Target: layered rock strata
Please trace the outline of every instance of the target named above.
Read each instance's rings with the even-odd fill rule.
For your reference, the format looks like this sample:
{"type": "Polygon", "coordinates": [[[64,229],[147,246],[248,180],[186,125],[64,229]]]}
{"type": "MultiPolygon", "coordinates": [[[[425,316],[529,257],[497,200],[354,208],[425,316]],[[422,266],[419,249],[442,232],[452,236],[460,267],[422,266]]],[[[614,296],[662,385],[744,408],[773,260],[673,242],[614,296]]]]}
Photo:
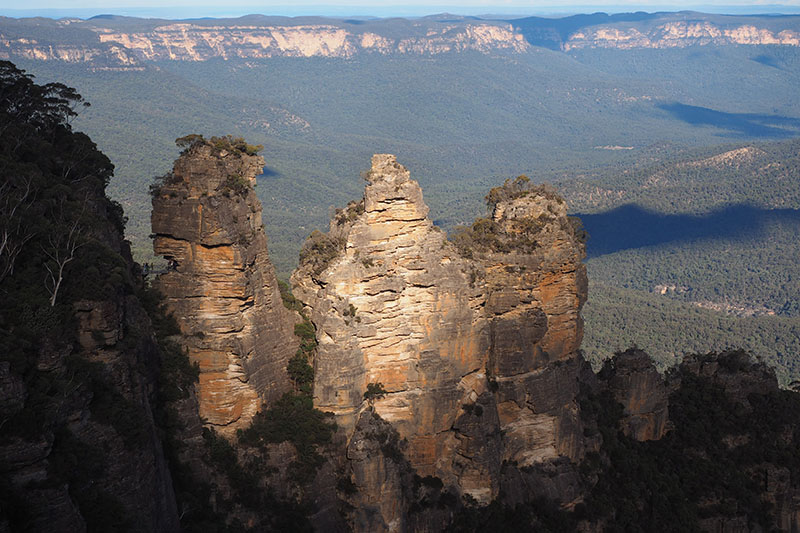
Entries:
{"type": "Polygon", "coordinates": [[[628,49],[659,49],[698,46],[800,46],[800,31],[795,17],[752,16],[743,17],[682,12],[654,14],[628,21],[588,14],[581,25],[570,19],[542,19],[534,17],[507,22],[458,17],[439,18],[346,21],[316,17],[294,19],[254,16],[235,19],[168,21],[153,19],[139,19],[134,23],[110,19],[64,19],[49,21],[41,19],[0,19],[0,59],[20,59],[88,64],[100,70],[143,70],[148,62],[161,61],[258,60],[279,57],[306,57],[351,58],[366,54],[397,55],[429,55],[464,52],[517,54],[527,52],[539,46],[568,52],[587,48],[628,49]]]}
{"type": "Polygon", "coordinates": [[[718,46],[733,45],[771,45],[800,46],[800,32],[792,29],[774,30],[750,24],[744,24],[728,26],[701,20],[693,21],[674,21],[651,27],[638,28],[626,26],[596,26],[583,29],[572,34],[563,46],[564,51],[586,48],[636,49],[645,48],[659,49],[714,45],[718,46]]]}
{"type": "MultiPolygon", "coordinates": [[[[337,212],[328,234],[314,233],[301,251],[301,265],[292,278],[295,295],[306,303],[319,343],[315,364],[314,400],[317,408],[335,413],[340,427],[356,442],[365,416],[375,414],[392,425],[407,445],[402,454],[417,475],[438,477],[448,486],[485,504],[497,497],[501,484],[501,466],[505,461],[525,468],[561,459],[576,461],[582,456],[581,429],[576,400],[582,360],[576,353],[583,333],[579,312],[587,292],[582,246],[567,218],[564,201],[550,193],[527,188],[496,203],[491,220],[483,219],[482,226],[488,233],[473,237],[470,250],[454,245],[431,223],[419,186],[391,154],[374,155],[363,200],[337,212]],[[365,399],[369,384],[382,385],[386,394],[365,399]]],[[[397,482],[375,474],[386,469],[377,463],[365,466],[363,457],[352,477],[365,495],[397,482]]],[[[383,508],[384,529],[393,530],[404,518],[401,513],[383,508]]],[[[359,526],[376,528],[374,517],[359,526]]]]}
{"type": "Polygon", "coordinates": [[[145,63],[155,61],[257,60],[278,57],[302,57],[351,58],[362,54],[401,55],[427,55],[460,52],[494,53],[499,52],[521,53],[531,48],[523,36],[508,23],[496,21],[451,21],[443,23],[430,20],[403,21],[401,33],[387,29],[384,23],[349,24],[333,19],[316,19],[316,23],[299,24],[285,19],[253,17],[248,20],[210,22],[201,20],[167,23],[146,21],[135,31],[112,24],[106,26],[98,21],[88,22],[73,20],[53,22],[49,34],[38,33],[38,24],[34,25],[35,38],[30,31],[29,20],[0,24],[0,58],[18,57],[28,59],[69,63],[89,63],[103,68],[126,69],[141,69],[145,63]],[[58,31],[68,31],[78,39],[59,39],[58,31]]]}
{"type": "Polygon", "coordinates": [[[155,235],[154,250],[170,262],[170,270],[158,277],[157,286],[164,296],[167,308],[177,320],[182,333],[180,341],[192,361],[200,366],[200,378],[197,387],[200,416],[226,436],[247,425],[262,403],[275,400],[290,388],[285,366],[299,344],[293,333],[295,319],[283,305],[272,265],[269,261],[266,240],[261,221],[261,206],[252,187],[264,164],[263,159],[223,143],[198,140],[185,150],[153,198],[152,228],[155,235]]]}

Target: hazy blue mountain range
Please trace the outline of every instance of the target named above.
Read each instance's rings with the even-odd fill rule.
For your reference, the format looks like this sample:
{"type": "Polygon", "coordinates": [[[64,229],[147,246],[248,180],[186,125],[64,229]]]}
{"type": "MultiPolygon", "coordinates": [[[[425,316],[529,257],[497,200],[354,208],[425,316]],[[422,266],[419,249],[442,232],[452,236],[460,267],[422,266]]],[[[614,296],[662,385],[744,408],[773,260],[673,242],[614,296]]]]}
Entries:
{"type": "Polygon", "coordinates": [[[272,257],[281,276],[289,276],[306,235],[327,223],[330,210],[360,196],[362,170],[373,153],[395,153],[421,183],[436,223],[449,230],[485,212],[482,196],[487,189],[519,174],[556,183],[590,232],[588,265],[593,285],[587,307],[586,349],[594,355],[613,329],[619,349],[635,342],[668,364],[683,349],[712,349],[729,340],[763,355],[780,352],[781,378],[788,381],[798,349],[797,268],[798,199],[797,138],[800,133],[800,45],[797,16],[724,16],[685,12],[494,20],[440,15],[418,19],[351,20],[252,16],[239,19],[172,21],[103,16],[92,20],[0,19],[0,56],[11,58],[42,82],[58,80],[75,87],[93,105],[76,119],[73,126],[90,134],[117,167],[108,191],[124,206],[129,219],[127,232],[139,260],[150,260],[148,185],[166,171],[178,152],[173,140],[188,133],[240,135],[263,147],[267,165],[258,185],[272,257]],[[728,165],[719,156],[738,150],[754,156],[728,165]],[[657,324],[644,339],[631,324],[639,320],[657,324]],[[630,313],[632,300],[649,302],[630,313]]]}

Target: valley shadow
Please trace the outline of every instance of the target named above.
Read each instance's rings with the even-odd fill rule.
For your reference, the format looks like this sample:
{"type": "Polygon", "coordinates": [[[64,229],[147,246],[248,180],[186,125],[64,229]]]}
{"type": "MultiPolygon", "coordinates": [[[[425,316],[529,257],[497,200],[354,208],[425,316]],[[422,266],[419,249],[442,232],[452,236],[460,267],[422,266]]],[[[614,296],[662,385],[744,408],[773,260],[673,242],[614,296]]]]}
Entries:
{"type": "Polygon", "coordinates": [[[262,172],[257,178],[279,177],[281,176],[280,172],[277,171],[267,166],[263,166],[262,172]]]}
{"type": "Polygon", "coordinates": [[[800,119],[778,115],[735,113],[729,113],[708,108],[677,103],[661,104],[656,106],[669,113],[675,118],[691,125],[698,126],[712,126],[726,130],[735,136],[754,137],[785,138],[800,135],[800,119]]]}
{"type": "Polygon", "coordinates": [[[769,67],[775,68],[779,70],[784,70],[778,59],[774,57],[764,54],[759,55],[750,59],[753,61],[769,67]]]}
{"type": "Polygon", "coordinates": [[[632,22],[649,20],[658,17],[658,15],[639,11],[634,13],[619,13],[610,15],[603,12],[598,12],[590,14],[580,14],[561,18],[539,17],[535,16],[505,20],[521,33],[528,43],[534,46],[539,46],[555,50],[561,50],[563,43],[567,41],[572,34],[581,29],[590,26],[620,22],[632,22]]]}
{"type": "Polygon", "coordinates": [[[606,212],[594,214],[577,214],[589,234],[587,245],[587,258],[596,257],[624,250],[677,242],[687,242],[705,239],[734,239],[748,237],[757,237],[763,232],[766,225],[774,222],[794,224],[800,232],[800,210],[790,209],[764,209],[745,204],[737,204],[713,211],[706,215],[690,215],[682,214],[668,215],[648,210],[633,204],[628,204],[606,212]]]}

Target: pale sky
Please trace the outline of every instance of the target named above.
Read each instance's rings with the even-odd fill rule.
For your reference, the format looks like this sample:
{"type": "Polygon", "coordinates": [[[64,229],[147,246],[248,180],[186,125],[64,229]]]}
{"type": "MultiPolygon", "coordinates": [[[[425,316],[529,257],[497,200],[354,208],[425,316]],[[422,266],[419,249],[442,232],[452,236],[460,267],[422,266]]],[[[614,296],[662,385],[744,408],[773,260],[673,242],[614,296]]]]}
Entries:
{"type": "Polygon", "coordinates": [[[468,15],[483,14],[538,14],[583,13],[601,10],[609,12],[632,11],[671,11],[684,9],[728,13],[786,12],[784,13],[800,13],[800,0],[690,0],[580,0],[578,5],[574,2],[554,0],[436,0],[432,2],[421,0],[373,0],[302,0],[292,5],[286,0],[146,0],[0,0],[0,15],[19,17],[37,15],[58,17],[67,16],[88,17],[102,13],[171,18],[209,16],[237,16],[249,13],[256,13],[293,16],[314,14],[340,16],[352,15],[399,16],[414,16],[445,12],[468,15]]]}

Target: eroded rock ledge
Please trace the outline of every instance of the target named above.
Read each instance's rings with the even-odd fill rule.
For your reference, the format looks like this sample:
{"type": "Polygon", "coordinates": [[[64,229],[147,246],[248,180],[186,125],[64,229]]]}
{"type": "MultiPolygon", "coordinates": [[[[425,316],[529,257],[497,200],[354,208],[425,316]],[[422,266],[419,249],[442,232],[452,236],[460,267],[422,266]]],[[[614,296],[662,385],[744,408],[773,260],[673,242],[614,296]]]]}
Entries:
{"type": "Polygon", "coordinates": [[[200,416],[226,436],[247,425],[263,401],[270,402],[289,390],[286,363],[299,345],[293,331],[294,319],[282,303],[273,267],[269,261],[266,237],[262,229],[261,206],[252,187],[265,162],[246,145],[229,138],[206,140],[197,137],[182,154],[153,195],[152,229],[155,234],[154,250],[170,262],[170,270],[158,277],[157,286],[164,295],[167,308],[177,320],[181,330],[180,342],[187,350],[191,361],[200,364],[200,378],[197,386],[200,416]]]}

